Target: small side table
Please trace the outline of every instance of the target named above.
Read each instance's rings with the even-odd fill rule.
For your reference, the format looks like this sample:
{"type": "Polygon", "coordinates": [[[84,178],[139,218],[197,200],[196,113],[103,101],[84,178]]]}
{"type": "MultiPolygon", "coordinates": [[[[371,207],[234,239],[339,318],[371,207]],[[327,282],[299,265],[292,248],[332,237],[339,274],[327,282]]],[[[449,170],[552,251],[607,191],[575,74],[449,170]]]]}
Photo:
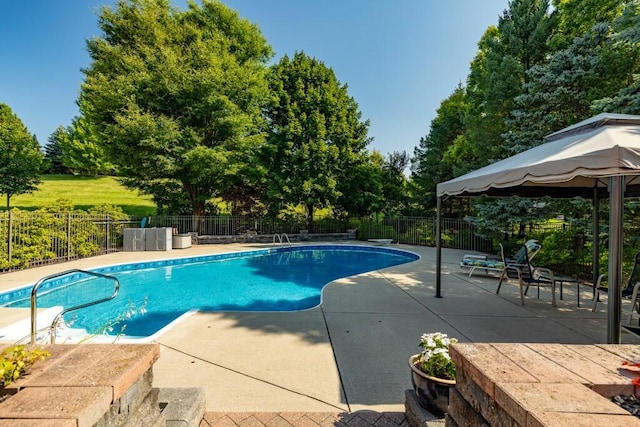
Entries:
{"type": "Polygon", "coordinates": [[[576,283],[577,306],[580,307],[580,291],[579,287],[582,282],[582,280],[574,277],[562,275],[554,275],[554,284],[559,284],[560,294],[560,300],[564,299],[563,298],[563,283],[571,284],[576,283]]]}

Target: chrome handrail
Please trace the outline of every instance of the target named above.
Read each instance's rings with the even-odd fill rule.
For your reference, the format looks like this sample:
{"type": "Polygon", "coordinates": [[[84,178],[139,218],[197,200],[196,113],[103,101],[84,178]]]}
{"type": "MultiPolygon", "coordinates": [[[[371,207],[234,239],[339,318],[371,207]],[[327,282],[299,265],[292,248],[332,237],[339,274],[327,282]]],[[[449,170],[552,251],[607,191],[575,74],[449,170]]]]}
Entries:
{"type": "Polygon", "coordinates": [[[290,247],[291,245],[291,243],[289,238],[287,234],[285,233],[280,234],[276,233],[273,236],[272,244],[275,245],[276,243],[276,238],[277,238],[280,245],[283,245],[284,243],[283,237],[284,238],[286,238],[286,241],[290,247]]]}
{"type": "Polygon", "coordinates": [[[281,244],[283,244],[282,238],[286,238],[286,240],[289,246],[291,246],[291,243],[289,238],[287,234],[286,233],[282,233],[281,236],[281,244]]]}
{"type": "Polygon", "coordinates": [[[119,281],[116,277],[86,270],[76,269],[71,269],[62,272],[43,277],[32,287],[30,300],[31,304],[31,344],[36,344],[37,326],[37,292],[40,286],[46,281],[74,273],[81,273],[96,277],[109,279],[115,282],[114,292],[111,296],[69,308],[62,311],[55,317],[51,325],[51,344],[55,344],[55,329],[60,318],[65,314],[69,312],[111,300],[116,297],[119,291],[120,285],[119,281]]]}

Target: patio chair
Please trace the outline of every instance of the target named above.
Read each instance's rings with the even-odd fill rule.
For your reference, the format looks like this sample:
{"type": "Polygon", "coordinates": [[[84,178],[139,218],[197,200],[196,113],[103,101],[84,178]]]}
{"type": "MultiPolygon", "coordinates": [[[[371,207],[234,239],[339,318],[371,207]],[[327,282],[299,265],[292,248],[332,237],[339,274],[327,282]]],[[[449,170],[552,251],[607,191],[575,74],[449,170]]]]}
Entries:
{"type": "MultiPolygon", "coordinates": [[[[523,244],[525,245],[516,245],[505,243],[500,243],[502,266],[510,265],[515,266],[522,267],[529,263],[541,249],[541,246],[538,241],[534,239],[530,239],[523,244]]],[[[500,277],[496,293],[497,295],[500,290],[502,282],[506,277],[506,272],[504,268],[500,277]]]]}
{"type": "MultiPolygon", "coordinates": [[[[530,286],[537,286],[537,296],[539,299],[540,293],[540,286],[550,286],[552,293],[552,305],[556,307],[555,288],[555,283],[552,271],[548,268],[536,267],[532,266],[530,262],[531,258],[529,252],[527,244],[522,245],[521,249],[516,253],[525,255],[517,259],[504,257],[505,250],[504,246],[500,244],[504,259],[505,265],[503,276],[500,280],[496,293],[498,294],[503,279],[509,279],[517,281],[519,286],[521,305],[524,305],[524,297],[527,293],[530,286]]],[[[540,245],[536,245],[536,253],[540,249],[540,245]]]]}
{"type": "MultiPolygon", "coordinates": [[[[638,294],[640,286],[640,251],[634,255],[634,264],[628,281],[624,288],[621,291],[622,298],[628,299],[632,301],[631,307],[629,311],[624,313],[627,315],[627,324],[631,323],[634,309],[638,313],[640,313],[640,303],[638,294]]],[[[607,280],[607,274],[603,274],[598,277],[595,287],[594,305],[592,311],[597,312],[597,306],[601,294],[608,294],[608,287],[601,284],[607,280]]]]}

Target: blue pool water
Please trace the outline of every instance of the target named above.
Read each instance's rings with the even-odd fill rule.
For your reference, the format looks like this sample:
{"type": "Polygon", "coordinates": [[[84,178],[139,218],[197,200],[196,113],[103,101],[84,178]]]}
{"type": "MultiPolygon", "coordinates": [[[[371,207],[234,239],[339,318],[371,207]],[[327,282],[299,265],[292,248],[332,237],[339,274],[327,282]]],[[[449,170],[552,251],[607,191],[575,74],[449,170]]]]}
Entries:
{"type": "MultiPolygon", "coordinates": [[[[93,334],[100,334],[106,325],[117,322],[108,334],[140,337],[152,335],[183,314],[194,309],[205,311],[293,311],[311,308],[320,304],[322,288],[332,280],[410,262],[419,258],[415,253],[389,248],[335,245],[279,248],[149,262],[141,262],[101,268],[92,270],[117,277],[120,282],[120,292],[114,300],[64,315],[65,320],[75,328],[82,328],[93,334]]],[[[109,296],[114,288],[112,281],[76,273],[44,283],[39,290],[37,304],[39,308],[58,306],[70,307],[109,296]]],[[[0,295],[0,305],[11,307],[29,307],[30,287],[0,295]]]]}

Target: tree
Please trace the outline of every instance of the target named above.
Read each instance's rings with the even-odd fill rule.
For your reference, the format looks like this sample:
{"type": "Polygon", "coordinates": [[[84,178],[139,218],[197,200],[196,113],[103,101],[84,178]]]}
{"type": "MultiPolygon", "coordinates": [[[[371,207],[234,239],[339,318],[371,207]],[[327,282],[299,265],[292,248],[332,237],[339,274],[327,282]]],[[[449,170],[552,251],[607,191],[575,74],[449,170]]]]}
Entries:
{"type": "Polygon", "coordinates": [[[44,147],[45,151],[45,156],[47,167],[46,172],[54,174],[66,174],[70,172],[63,162],[64,153],[60,143],[61,138],[66,134],[66,130],[63,126],[59,126],[48,138],[48,144],[44,147]]]}
{"type": "Polygon", "coordinates": [[[5,104],[0,104],[0,194],[6,195],[6,208],[10,210],[10,200],[13,195],[34,192],[40,182],[39,176],[43,162],[44,156],[35,137],[29,133],[22,121],[14,114],[9,106],[5,104]]]}
{"type": "Polygon", "coordinates": [[[536,65],[544,63],[550,51],[547,42],[554,32],[556,22],[549,13],[549,2],[545,0],[514,0],[509,2],[509,8],[505,10],[499,20],[497,28],[490,27],[485,33],[479,44],[479,52],[471,65],[471,69],[467,83],[467,96],[469,100],[469,113],[465,118],[465,144],[474,147],[474,157],[478,162],[477,167],[484,166],[511,155],[505,147],[504,135],[515,130],[507,121],[510,113],[515,107],[514,101],[523,91],[523,86],[528,80],[527,70],[536,65]]]}
{"type": "Polygon", "coordinates": [[[417,205],[424,211],[435,207],[436,199],[436,186],[438,182],[446,181],[454,177],[451,169],[442,160],[445,154],[455,142],[458,137],[464,133],[464,126],[463,122],[467,109],[465,90],[459,85],[448,98],[442,101],[437,111],[436,117],[432,120],[428,134],[420,140],[420,145],[414,149],[414,154],[411,160],[411,182],[413,203],[417,205]]]}
{"type": "Polygon", "coordinates": [[[349,178],[340,180],[337,184],[339,195],[333,206],[333,213],[336,218],[347,216],[362,217],[381,211],[384,201],[383,191],[384,157],[375,149],[372,153],[363,153],[359,162],[351,167],[349,173],[349,178]]]}
{"type": "Polygon", "coordinates": [[[103,146],[99,143],[98,138],[91,124],[84,116],[74,118],[71,125],[63,132],[58,135],[59,143],[63,153],[62,160],[63,164],[75,174],[90,176],[105,175],[113,173],[114,169],[114,165],[108,161],[103,146]]]}
{"type": "Polygon", "coordinates": [[[302,52],[297,52],[292,59],[285,55],[271,70],[270,85],[277,100],[266,112],[270,125],[270,131],[263,157],[267,166],[267,197],[272,210],[288,205],[303,205],[306,209],[308,226],[312,222],[315,209],[336,204],[340,196],[339,183],[353,178],[349,175],[354,168],[362,163],[362,155],[368,143],[368,121],[363,122],[356,101],[348,95],[347,86],[340,84],[331,68],[325,66],[321,61],[307,56],[302,52]]]}
{"type": "Polygon", "coordinates": [[[611,96],[607,96],[595,101],[592,106],[593,112],[610,112],[632,114],[640,114],[640,73],[640,52],[638,48],[640,43],[640,4],[637,2],[629,2],[624,9],[622,14],[614,20],[613,25],[614,34],[611,37],[614,42],[616,47],[620,48],[628,61],[632,61],[635,66],[632,70],[633,75],[631,81],[621,87],[617,93],[611,96]]]}
{"type": "Polygon", "coordinates": [[[405,150],[401,151],[394,151],[388,154],[383,164],[382,171],[382,211],[388,216],[392,216],[401,214],[407,211],[409,203],[408,186],[405,170],[409,167],[411,161],[410,156],[405,150]]]}
{"type": "Polygon", "coordinates": [[[592,116],[592,105],[595,101],[614,94],[631,80],[633,71],[638,69],[637,59],[637,48],[614,43],[610,35],[610,24],[603,23],[597,25],[583,37],[575,38],[570,47],[554,54],[547,64],[533,67],[529,72],[530,82],[526,85],[524,94],[516,99],[517,108],[512,112],[513,125],[518,131],[507,135],[508,145],[511,153],[518,153],[542,143],[545,135],[592,116]]]}
{"type": "Polygon", "coordinates": [[[556,17],[558,21],[557,33],[552,38],[550,42],[555,51],[564,49],[570,46],[573,41],[576,37],[582,37],[592,29],[596,25],[602,23],[610,23],[621,13],[626,0],[554,0],[553,3],[556,10],[556,17]]]}
{"type": "Polygon", "coordinates": [[[217,0],[203,0],[200,6],[189,0],[187,10],[172,8],[167,0],[118,0],[115,9],[103,7],[99,20],[103,35],[86,42],[92,62],[85,72],[79,103],[82,112],[98,135],[98,140],[128,186],[163,200],[180,189],[176,197],[187,199],[193,215],[203,215],[210,199],[238,181],[237,177],[253,162],[255,152],[264,139],[262,110],[269,97],[265,78],[266,62],[271,57],[271,49],[257,27],[246,20],[217,0]]]}

